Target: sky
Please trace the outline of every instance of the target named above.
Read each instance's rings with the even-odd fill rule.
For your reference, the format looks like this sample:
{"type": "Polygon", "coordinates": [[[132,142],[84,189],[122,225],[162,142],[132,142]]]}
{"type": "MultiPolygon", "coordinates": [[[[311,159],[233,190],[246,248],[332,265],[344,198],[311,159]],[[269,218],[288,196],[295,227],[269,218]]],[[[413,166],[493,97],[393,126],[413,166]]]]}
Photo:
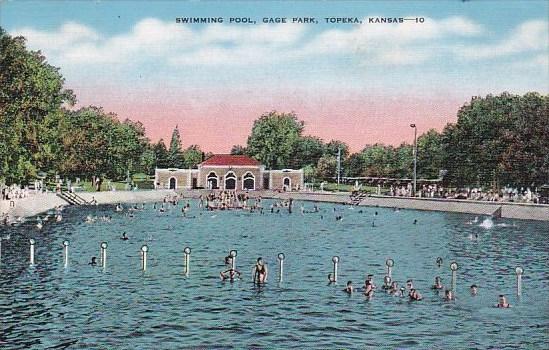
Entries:
{"type": "Polygon", "coordinates": [[[448,123],[456,121],[457,109],[473,97],[510,91],[519,95],[532,90],[546,95],[549,91],[549,1],[524,1],[451,0],[443,1],[241,1],[196,1],[180,2],[158,1],[4,1],[0,2],[0,25],[12,35],[25,35],[29,49],[42,50],[50,64],[60,68],[66,87],[75,90],[79,107],[95,105],[124,118],[142,121],[152,141],[169,140],[173,128],[178,124],[184,146],[198,143],[205,152],[228,153],[234,144],[245,144],[254,120],[268,111],[293,112],[305,123],[305,134],[321,137],[327,142],[333,139],[345,141],[355,152],[372,143],[398,144],[413,141],[413,131],[408,124],[415,123],[420,134],[432,128],[440,130],[448,123]],[[223,23],[181,24],[175,19],[188,17],[223,18],[223,23]],[[410,18],[402,23],[370,23],[370,18],[410,18]],[[356,18],[360,23],[330,23],[326,18],[356,18]],[[314,23],[292,23],[293,18],[315,18],[314,23]],[[262,23],[264,19],[286,18],[287,23],[262,23]],[[231,19],[247,19],[255,23],[237,23],[231,19]]]}

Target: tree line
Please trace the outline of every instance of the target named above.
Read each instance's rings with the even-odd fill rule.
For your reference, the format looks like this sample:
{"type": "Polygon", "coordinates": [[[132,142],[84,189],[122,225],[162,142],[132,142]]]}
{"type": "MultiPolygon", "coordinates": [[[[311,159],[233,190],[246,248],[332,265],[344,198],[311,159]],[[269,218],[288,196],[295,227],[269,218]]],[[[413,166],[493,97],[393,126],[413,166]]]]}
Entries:
{"type": "MultiPolygon", "coordinates": [[[[100,177],[116,180],[123,180],[136,173],[153,174],[155,168],[192,168],[210,156],[194,144],[183,150],[179,128],[175,126],[168,148],[163,140],[153,143],[147,138],[143,124],[127,119],[121,122],[115,114],[93,106],[75,109],[76,97],[72,91],[64,88],[64,79],[57,68],[50,65],[40,51],[27,50],[24,37],[12,37],[0,27],[0,183],[25,183],[37,177],[52,177],[56,175],[85,178],[100,177]]],[[[503,93],[496,96],[474,97],[457,111],[457,122],[448,124],[441,132],[431,129],[417,138],[417,169],[419,178],[443,178],[445,183],[460,187],[468,185],[488,185],[498,187],[507,185],[526,186],[538,185],[549,182],[549,96],[532,92],[522,95],[503,93]]],[[[367,144],[360,152],[351,153],[347,144],[338,140],[324,141],[317,137],[304,135],[305,124],[293,113],[272,111],[262,115],[254,122],[246,145],[234,145],[231,154],[246,154],[258,160],[269,169],[304,168],[307,180],[328,180],[337,177],[337,154],[341,157],[341,175],[351,177],[377,177],[410,178],[413,172],[413,145],[406,143],[395,146],[380,144],[367,144]]]]}

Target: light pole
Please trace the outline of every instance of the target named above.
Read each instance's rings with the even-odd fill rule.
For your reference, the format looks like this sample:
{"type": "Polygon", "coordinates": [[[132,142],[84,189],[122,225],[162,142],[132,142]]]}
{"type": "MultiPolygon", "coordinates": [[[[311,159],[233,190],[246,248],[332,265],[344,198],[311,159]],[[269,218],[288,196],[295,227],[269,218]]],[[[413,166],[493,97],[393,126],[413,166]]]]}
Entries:
{"type": "Polygon", "coordinates": [[[338,146],[337,161],[337,186],[339,192],[340,177],[341,167],[341,146],[338,146]]]}
{"type": "Polygon", "coordinates": [[[414,129],[414,145],[413,152],[414,160],[413,181],[413,197],[417,196],[416,195],[417,185],[417,128],[415,124],[410,124],[410,127],[414,129]]]}

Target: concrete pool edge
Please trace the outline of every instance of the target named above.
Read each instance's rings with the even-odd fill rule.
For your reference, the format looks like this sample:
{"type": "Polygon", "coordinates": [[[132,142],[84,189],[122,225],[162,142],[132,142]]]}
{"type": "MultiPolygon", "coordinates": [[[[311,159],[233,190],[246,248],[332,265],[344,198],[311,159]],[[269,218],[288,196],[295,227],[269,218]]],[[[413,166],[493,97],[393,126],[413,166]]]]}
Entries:
{"type": "MultiPolygon", "coordinates": [[[[371,195],[362,199],[358,206],[396,208],[431,211],[437,211],[480,215],[493,216],[504,218],[543,221],[549,221],[549,205],[536,204],[498,202],[489,202],[469,200],[449,199],[413,198],[384,196],[371,195]]],[[[250,197],[262,196],[263,198],[304,200],[342,204],[351,204],[350,193],[287,192],[280,193],[273,191],[249,191],[250,197]]],[[[206,190],[185,190],[177,192],[186,197],[197,197],[201,194],[210,193],[206,190]]]]}
{"type": "MultiPolygon", "coordinates": [[[[10,207],[10,201],[0,201],[0,213],[7,213],[11,216],[29,217],[51,210],[60,205],[68,205],[70,204],[55,193],[42,193],[14,201],[15,207],[10,207]]],[[[145,190],[141,191],[116,191],[94,192],[78,192],[78,196],[89,202],[94,199],[99,204],[133,203],[154,202],[161,201],[167,196],[177,194],[172,190],[145,190]]]]}

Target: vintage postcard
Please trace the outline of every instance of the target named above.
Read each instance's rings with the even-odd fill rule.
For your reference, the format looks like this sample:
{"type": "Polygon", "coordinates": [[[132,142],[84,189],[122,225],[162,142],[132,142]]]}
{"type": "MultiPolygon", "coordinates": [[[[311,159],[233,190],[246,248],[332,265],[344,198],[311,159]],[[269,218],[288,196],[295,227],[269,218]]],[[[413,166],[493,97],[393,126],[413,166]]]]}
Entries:
{"type": "Polygon", "coordinates": [[[0,0],[0,349],[548,349],[549,341],[549,6],[548,0],[284,1],[0,0]]]}

